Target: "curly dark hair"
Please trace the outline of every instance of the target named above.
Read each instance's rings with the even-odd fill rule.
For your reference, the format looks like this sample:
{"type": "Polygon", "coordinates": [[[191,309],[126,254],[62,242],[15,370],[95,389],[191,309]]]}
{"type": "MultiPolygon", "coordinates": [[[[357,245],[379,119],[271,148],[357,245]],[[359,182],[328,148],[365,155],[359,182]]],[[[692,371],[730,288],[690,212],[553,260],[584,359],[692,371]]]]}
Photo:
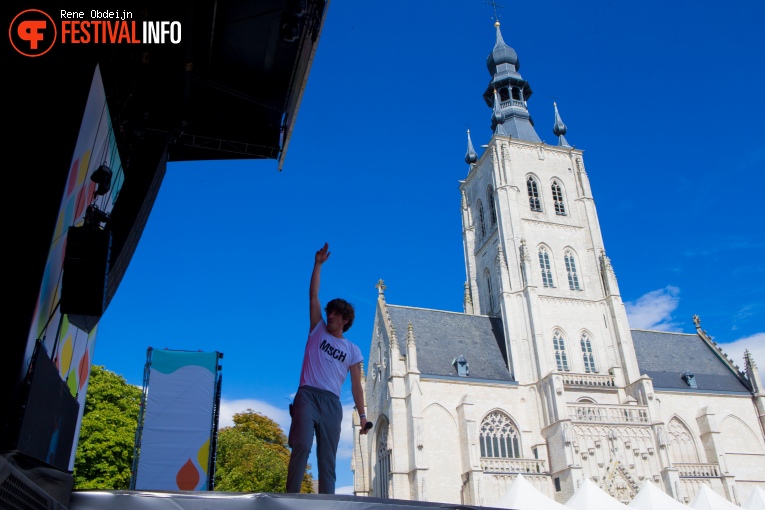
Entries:
{"type": "Polygon", "coordinates": [[[327,315],[333,311],[341,314],[344,320],[348,320],[347,324],[344,325],[343,332],[348,331],[354,322],[355,316],[355,310],[352,304],[341,298],[335,298],[327,303],[325,310],[327,315]]]}

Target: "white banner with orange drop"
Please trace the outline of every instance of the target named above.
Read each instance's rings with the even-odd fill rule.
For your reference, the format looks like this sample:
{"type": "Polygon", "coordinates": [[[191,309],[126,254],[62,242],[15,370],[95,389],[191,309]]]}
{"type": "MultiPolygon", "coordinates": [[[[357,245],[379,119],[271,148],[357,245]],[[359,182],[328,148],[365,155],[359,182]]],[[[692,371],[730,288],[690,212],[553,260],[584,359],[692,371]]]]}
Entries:
{"type": "Polygon", "coordinates": [[[200,491],[210,490],[211,448],[217,428],[217,403],[220,353],[164,350],[150,350],[147,359],[147,379],[144,390],[143,426],[137,435],[136,454],[138,460],[133,478],[135,490],[200,491]]]}

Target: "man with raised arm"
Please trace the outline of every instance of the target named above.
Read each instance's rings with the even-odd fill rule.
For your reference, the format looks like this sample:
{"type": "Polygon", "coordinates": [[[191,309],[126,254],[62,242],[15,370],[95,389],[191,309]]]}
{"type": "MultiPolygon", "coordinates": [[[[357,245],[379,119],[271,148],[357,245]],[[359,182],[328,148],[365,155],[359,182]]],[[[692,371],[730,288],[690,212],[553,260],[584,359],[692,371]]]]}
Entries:
{"type": "Polygon", "coordinates": [[[341,430],[342,408],[339,397],[343,383],[350,371],[354,402],[360,417],[361,434],[367,434],[366,419],[361,378],[363,357],[359,348],[343,336],[353,323],[355,314],[353,306],[345,300],[336,298],[326,304],[326,323],[323,319],[319,293],[321,267],[330,257],[328,243],[316,252],[309,290],[310,329],[305,349],[299,387],[291,408],[292,421],[288,441],[291,451],[286,488],[287,493],[299,493],[315,433],[316,437],[319,486],[319,494],[335,494],[335,479],[336,455],[341,430]]]}

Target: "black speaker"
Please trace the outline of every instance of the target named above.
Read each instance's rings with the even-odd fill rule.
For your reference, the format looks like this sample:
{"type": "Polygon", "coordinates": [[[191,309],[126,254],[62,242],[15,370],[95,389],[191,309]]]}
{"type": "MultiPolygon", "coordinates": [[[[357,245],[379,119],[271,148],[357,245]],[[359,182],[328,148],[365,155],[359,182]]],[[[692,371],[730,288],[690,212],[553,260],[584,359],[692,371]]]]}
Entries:
{"type": "Polygon", "coordinates": [[[105,311],[106,305],[106,291],[111,245],[111,231],[89,226],[81,227],[70,227],[67,234],[67,241],[63,269],[61,296],[61,312],[69,315],[69,321],[75,326],[88,332],[93,328],[105,311]]]}
{"type": "Polygon", "coordinates": [[[24,382],[21,405],[18,414],[17,429],[12,430],[11,435],[15,442],[11,448],[67,472],[68,470],[79,412],[79,404],[76,398],[71,394],[66,382],[62,380],[54,363],[47,354],[42,344],[38,344],[32,357],[30,369],[24,382]]]}

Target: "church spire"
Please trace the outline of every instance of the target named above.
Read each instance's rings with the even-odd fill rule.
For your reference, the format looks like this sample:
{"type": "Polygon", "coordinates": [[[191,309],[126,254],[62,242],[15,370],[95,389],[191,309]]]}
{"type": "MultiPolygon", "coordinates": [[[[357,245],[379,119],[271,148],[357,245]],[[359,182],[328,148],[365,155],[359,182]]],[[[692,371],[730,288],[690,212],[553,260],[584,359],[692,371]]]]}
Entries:
{"type": "Polygon", "coordinates": [[[499,20],[495,23],[496,31],[496,44],[487,59],[487,68],[492,77],[486,90],[483,95],[486,104],[493,110],[492,119],[492,131],[512,138],[535,142],[541,141],[534,129],[527,107],[526,102],[532,93],[531,88],[519,73],[520,63],[515,50],[505,43],[501,34],[499,20]]]}
{"type": "Polygon", "coordinates": [[[559,141],[558,145],[562,147],[571,147],[565,138],[564,134],[565,135],[567,131],[567,127],[562,121],[558,111],[557,104],[558,103],[554,102],[555,119],[553,129],[554,134],[559,137],[559,141]]]}
{"type": "Polygon", "coordinates": [[[471,165],[477,162],[477,155],[474,149],[472,141],[470,135],[470,131],[468,128],[467,133],[467,139],[468,143],[467,148],[467,152],[465,158],[466,163],[471,164],[471,165]]]}

